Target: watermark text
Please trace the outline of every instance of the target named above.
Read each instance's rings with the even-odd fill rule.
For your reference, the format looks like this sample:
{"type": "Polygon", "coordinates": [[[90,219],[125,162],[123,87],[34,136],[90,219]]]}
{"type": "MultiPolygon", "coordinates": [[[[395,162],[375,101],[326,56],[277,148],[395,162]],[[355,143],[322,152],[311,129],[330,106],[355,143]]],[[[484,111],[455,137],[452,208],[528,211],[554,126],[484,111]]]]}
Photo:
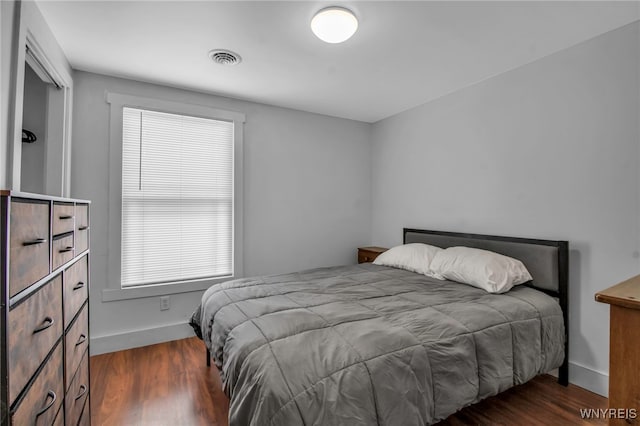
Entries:
{"type": "Polygon", "coordinates": [[[637,418],[638,414],[637,409],[633,408],[617,408],[599,409],[583,408],[579,410],[580,412],[580,417],[583,419],[625,419],[632,420],[637,418]]]}

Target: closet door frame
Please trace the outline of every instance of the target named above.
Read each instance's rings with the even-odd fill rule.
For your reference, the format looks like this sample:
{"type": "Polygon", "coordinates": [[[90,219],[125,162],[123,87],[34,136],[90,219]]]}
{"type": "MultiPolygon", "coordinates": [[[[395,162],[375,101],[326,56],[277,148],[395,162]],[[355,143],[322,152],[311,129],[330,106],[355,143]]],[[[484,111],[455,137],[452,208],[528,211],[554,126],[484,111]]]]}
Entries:
{"type": "Polygon", "coordinates": [[[18,24],[15,28],[11,67],[12,90],[10,104],[14,106],[9,113],[10,136],[8,147],[7,163],[8,171],[8,190],[21,191],[21,179],[22,133],[24,81],[25,68],[27,61],[42,79],[49,83],[47,98],[47,116],[45,126],[45,149],[44,192],[48,195],[68,197],[70,188],[71,154],[71,124],[73,89],[72,71],[62,51],[36,5],[29,1],[22,1],[17,4],[15,20],[18,24]]]}

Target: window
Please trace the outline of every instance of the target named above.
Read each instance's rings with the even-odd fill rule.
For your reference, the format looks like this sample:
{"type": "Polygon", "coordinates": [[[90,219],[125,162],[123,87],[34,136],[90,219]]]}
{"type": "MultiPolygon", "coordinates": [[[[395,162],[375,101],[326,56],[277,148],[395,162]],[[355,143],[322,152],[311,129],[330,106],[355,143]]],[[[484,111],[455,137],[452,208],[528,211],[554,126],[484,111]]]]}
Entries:
{"type": "Polygon", "coordinates": [[[114,285],[103,291],[103,301],[204,289],[219,280],[227,280],[239,275],[241,259],[239,252],[241,216],[241,138],[244,115],[205,107],[113,94],[107,94],[112,113],[110,158],[118,167],[110,166],[110,207],[120,213],[117,218],[110,214],[110,225],[119,232],[109,231],[109,282],[113,283],[112,276],[119,275],[118,286],[114,285]]]}
{"type": "Polygon", "coordinates": [[[232,275],[233,177],[233,122],[181,115],[125,107],[123,112],[122,201],[122,245],[121,286],[126,287],[216,277],[228,277],[232,275]]]}

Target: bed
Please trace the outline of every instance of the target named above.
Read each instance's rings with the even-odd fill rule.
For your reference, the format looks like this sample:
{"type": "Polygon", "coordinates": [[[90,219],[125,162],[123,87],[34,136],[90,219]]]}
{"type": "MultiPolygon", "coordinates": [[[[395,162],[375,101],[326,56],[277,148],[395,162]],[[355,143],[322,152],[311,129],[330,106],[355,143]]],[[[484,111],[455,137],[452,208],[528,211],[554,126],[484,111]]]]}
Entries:
{"type": "Polygon", "coordinates": [[[557,368],[560,383],[567,385],[567,320],[568,242],[408,229],[404,229],[404,243],[423,243],[443,247],[464,246],[489,250],[521,260],[534,278],[529,284],[517,286],[505,294],[491,294],[477,288],[450,281],[444,282],[405,270],[370,264],[322,268],[288,274],[240,279],[215,285],[206,291],[191,321],[195,331],[207,346],[207,361],[211,357],[220,371],[225,393],[230,398],[229,425],[419,425],[432,424],[467,406],[557,368]]]}

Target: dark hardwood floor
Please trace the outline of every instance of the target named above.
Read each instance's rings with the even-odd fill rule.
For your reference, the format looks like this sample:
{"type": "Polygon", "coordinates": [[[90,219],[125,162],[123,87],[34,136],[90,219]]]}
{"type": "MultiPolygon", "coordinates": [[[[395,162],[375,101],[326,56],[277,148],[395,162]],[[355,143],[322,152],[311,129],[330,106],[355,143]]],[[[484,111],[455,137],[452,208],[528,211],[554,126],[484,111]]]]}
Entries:
{"type": "Polygon", "coordinates": [[[175,341],[139,348],[95,356],[90,358],[91,384],[91,413],[92,425],[132,426],[137,425],[205,425],[218,426],[227,425],[228,400],[221,388],[221,381],[215,366],[207,367],[205,361],[205,348],[203,342],[195,338],[175,341]]]}
{"type": "MultiPolygon", "coordinates": [[[[91,416],[93,425],[172,425],[198,425],[227,426],[228,400],[221,389],[221,382],[216,367],[206,367],[203,343],[195,337],[146,347],[91,357],[91,416]]],[[[607,424],[604,420],[581,421],[579,408],[607,408],[607,402],[605,398],[573,385],[566,387],[558,385],[552,376],[541,376],[528,383],[509,390],[501,394],[464,409],[443,421],[438,425],[556,425],[607,424]]]]}

